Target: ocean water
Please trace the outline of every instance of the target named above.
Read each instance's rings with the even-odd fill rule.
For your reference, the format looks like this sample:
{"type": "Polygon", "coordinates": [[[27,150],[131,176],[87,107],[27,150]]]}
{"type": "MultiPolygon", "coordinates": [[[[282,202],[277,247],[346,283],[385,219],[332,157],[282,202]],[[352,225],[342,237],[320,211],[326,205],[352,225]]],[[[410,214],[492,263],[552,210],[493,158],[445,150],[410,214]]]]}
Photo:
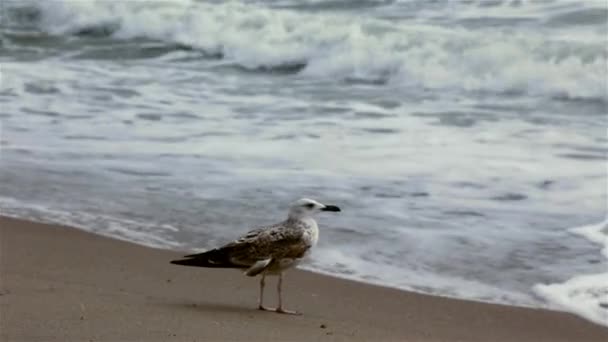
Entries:
{"type": "Polygon", "coordinates": [[[0,210],[3,215],[70,224],[95,232],[147,245],[181,250],[204,249],[226,242],[253,227],[282,220],[289,202],[304,196],[340,206],[344,212],[319,216],[321,240],[305,269],[430,294],[509,304],[568,310],[608,326],[608,238],[607,207],[608,6],[604,0],[460,0],[297,0],[219,1],[165,0],[161,1],[5,0],[0,5],[0,210]]]}

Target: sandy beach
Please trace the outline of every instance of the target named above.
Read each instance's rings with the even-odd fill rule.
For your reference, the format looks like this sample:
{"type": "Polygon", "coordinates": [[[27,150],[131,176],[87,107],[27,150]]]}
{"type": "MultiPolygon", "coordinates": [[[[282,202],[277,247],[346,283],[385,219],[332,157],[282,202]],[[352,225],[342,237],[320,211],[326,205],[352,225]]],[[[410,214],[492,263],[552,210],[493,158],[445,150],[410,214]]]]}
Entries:
{"type": "MultiPolygon", "coordinates": [[[[199,269],[170,265],[168,261],[182,254],[177,252],[152,249],[92,234],[72,228],[35,223],[8,218],[0,218],[0,336],[3,341],[340,341],[608,341],[608,329],[567,313],[504,306],[436,297],[369,285],[296,270],[287,273],[285,286],[287,307],[303,312],[302,317],[256,311],[257,279],[248,278],[233,270],[199,269]]],[[[268,289],[268,298],[274,300],[274,278],[268,289]]]]}

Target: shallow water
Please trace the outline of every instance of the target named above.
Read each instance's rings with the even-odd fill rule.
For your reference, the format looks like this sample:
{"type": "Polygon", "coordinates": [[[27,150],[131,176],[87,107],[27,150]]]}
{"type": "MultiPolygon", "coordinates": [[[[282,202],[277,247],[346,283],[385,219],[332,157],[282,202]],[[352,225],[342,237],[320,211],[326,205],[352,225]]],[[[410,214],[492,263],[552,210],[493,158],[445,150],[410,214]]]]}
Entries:
{"type": "MultiPolygon", "coordinates": [[[[608,108],[606,35],[608,6],[602,1],[269,1],[239,2],[167,0],[140,2],[78,1],[5,1],[2,5],[0,40],[1,83],[0,92],[1,147],[0,204],[3,214],[68,223],[101,233],[149,245],[179,249],[207,248],[228,241],[254,226],[280,221],[290,201],[305,196],[343,207],[342,214],[320,216],[321,239],[307,269],[422,292],[518,305],[549,306],[571,309],[545,292],[533,291],[535,284],[562,283],[575,276],[602,273],[607,266],[598,246],[568,229],[606,218],[606,115],[608,108]]],[[[579,287],[589,307],[601,304],[601,280],[587,277],[586,287],[579,287]]]]}

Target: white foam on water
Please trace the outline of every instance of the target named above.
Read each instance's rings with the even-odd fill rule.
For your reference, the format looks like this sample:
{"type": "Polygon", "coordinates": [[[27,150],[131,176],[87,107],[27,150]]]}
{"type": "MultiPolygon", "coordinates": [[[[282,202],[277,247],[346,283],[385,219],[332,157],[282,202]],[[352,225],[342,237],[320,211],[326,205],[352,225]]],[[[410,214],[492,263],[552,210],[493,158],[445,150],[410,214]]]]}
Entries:
{"type": "Polygon", "coordinates": [[[129,219],[122,219],[100,214],[92,214],[84,212],[72,212],[55,209],[52,209],[44,205],[28,203],[5,197],[0,197],[0,212],[2,216],[20,218],[47,223],[50,223],[74,227],[97,234],[135,243],[154,248],[174,249],[183,245],[167,237],[167,233],[175,232],[180,229],[168,224],[151,224],[129,219]]]}
{"type": "Polygon", "coordinates": [[[341,246],[338,248],[317,248],[308,260],[303,263],[301,268],[315,272],[341,278],[409,291],[451,298],[463,298],[480,302],[499,303],[523,307],[536,307],[540,304],[528,294],[515,291],[510,291],[503,288],[464,277],[438,273],[431,269],[420,268],[414,271],[405,271],[400,266],[376,262],[359,256],[353,257],[357,252],[357,248],[341,246]]]}
{"type": "MultiPolygon", "coordinates": [[[[584,275],[575,276],[563,283],[551,284],[538,284],[533,287],[534,291],[545,299],[559,308],[576,314],[596,323],[603,325],[608,326],[608,272],[596,274],[584,275]]],[[[583,236],[593,242],[603,246],[602,253],[608,259],[608,219],[598,224],[583,226],[570,229],[570,232],[583,236]]],[[[608,265],[604,260],[604,264],[608,265]]]]}
{"type": "Polygon", "coordinates": [[[573,233],[580,235],[597,244],[604,246],[602,250],[602,254],[608,259],[608,220],[594,225],[590,225],[573,228],[570,231],[573,233]]]}
{"type": "Polygon", "coordinates": [[[127,1],[68,1],[34,2],[42,10],[42,28],[53,34],[70,34],[92,29],[106,28],[115,38],[128,39],[142,37],[174,44],[182,44],[216,55],[221,55],[227,61],[248,69],[270,68],[303,65],[303,75],[318,78],[331,78],[393,83],[440,90],[510,92],[556,97],[605,99],[607,93],[605,80],[607,53],[603,43],[603,34],[590,36],[584,42],[556,36],[542,30],[507,30],[489,27],[472,30],[460,27],[447,28],[416,21],[392,21],[332,12],[308,13],[233,2],[214,4],[183,0],[145,2],[127,1]]]}
{"type": "MultiPolygon", "coordinates": [[[[544,19],[549,15],[554,15],[573,10],[596,7],[603,8],[607,5],[602,1],[590,0],[589,1],[571,0],[542,1],[528,0],[470,0],[466,1],[458,0],[446,0],[442,6],[435,6],[426,16],[445,16],[458,19],[477,19],[481,18],[508,19],[544,19]]],[[[412,0],[397,0],[397,3],[410,2],[412,0]]]]}

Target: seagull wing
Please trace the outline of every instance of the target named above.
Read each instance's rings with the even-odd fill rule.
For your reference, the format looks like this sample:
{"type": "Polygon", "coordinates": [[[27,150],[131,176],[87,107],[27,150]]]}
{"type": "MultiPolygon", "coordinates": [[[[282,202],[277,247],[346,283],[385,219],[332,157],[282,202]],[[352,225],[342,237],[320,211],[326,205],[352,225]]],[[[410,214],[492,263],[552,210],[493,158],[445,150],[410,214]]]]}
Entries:
{"type": "Polygon", "coordinates": [[[219,248],[214,249],[206,252],[185,256],[184,259],[171,261],[171,263],[180,265],[206,267],[227,268],[248,268],[259,262],[268,261],[264,264],[268,264],[273,260],[279,260],[285,258],[301,258],[311,246],[310,242],[303,238],[303,232],[299,229],[292,229],[283,223],[272,226],[253,230],[240,238],[219,248]]]}
{"type": "Polygon", "coordinates": [[[266,228],[254,230],[248,233],[239,239],[225,246],[225,248],[230,248],[233,259],[237,262],[240,261],[249,264],[262,260],[270,259],[299,258],[303,257],[306,251],[311,247],[310,242],[303,238],[303,231],[299,229],[291,229],[284,224],[280,224],[266,228]]]}

